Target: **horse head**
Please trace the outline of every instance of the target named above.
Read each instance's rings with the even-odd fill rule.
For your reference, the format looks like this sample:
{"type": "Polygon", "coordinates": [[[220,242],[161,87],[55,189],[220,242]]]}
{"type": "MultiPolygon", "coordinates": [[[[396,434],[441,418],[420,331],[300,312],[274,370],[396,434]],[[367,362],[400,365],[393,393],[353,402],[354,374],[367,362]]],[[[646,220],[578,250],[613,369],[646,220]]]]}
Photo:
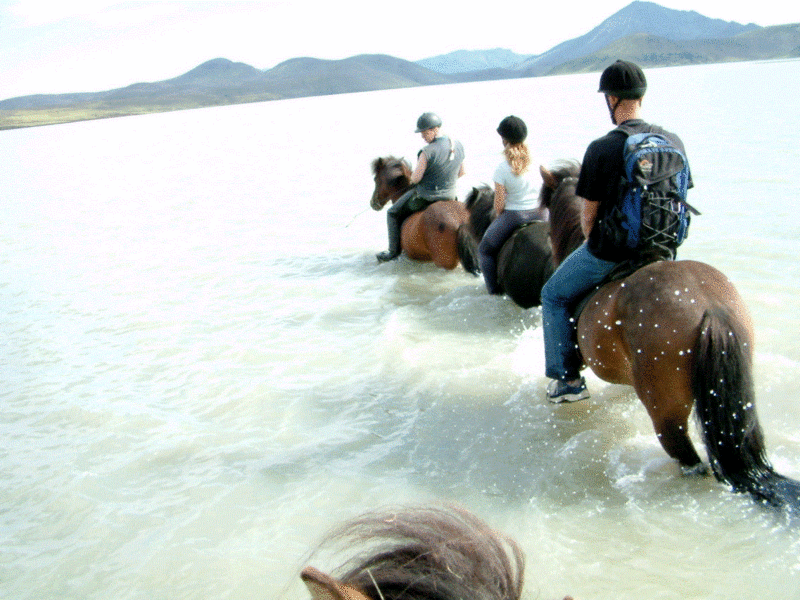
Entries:
{"type": "Polygon", "coordinates": [[[372,168],[375,184],[375,188],[370,203],[371,208],[377,211],[382,209],[388,201],[395,201],[410,188],[411,167],[405,159],[390,156],[375,159],[372,164],[372,168]]]}
{"type": "Polygon", "coordinates": [[[575,193],[580,167],[580,163],[576,161],[564,161],[558,163],[552,170],[540,165],[540,171],[543,181],[543,185],[540,191],[540,206],[548,208],[550,212],[550,238],[553,251],[554,264],[558,265],[575,249],[583,242],[584,238],[580,225],[581,203],[575,193]]]}

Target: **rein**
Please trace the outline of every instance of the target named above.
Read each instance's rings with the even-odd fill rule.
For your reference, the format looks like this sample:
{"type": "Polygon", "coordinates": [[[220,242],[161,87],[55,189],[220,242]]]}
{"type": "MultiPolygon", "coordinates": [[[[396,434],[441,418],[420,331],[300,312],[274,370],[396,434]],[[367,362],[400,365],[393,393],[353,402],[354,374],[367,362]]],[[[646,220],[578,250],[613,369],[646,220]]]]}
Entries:
{"type": "Polygon", "coordinates": [[[345,228],[348,228],[358,217],[362,215],[370,209],[368,208],[361,211],[355,215],[354,216],[345,226],[345,228]]]}

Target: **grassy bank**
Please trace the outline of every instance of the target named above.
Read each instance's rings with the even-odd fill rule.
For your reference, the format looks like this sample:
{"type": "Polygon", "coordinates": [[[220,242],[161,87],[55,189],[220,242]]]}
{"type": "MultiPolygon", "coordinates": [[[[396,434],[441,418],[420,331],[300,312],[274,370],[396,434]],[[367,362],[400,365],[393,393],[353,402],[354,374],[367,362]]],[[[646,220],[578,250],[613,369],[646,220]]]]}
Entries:
{"type": "Polygon", "coordinates": [[[264,94],[260,95],[243,95],[233,98],[202,97],[198,98],[182,98],[170,103],[147,102],[139,104],[133,103],[119,103],[113,106],[105,104],[83,104],[61,107],[15,109],[11,110],[0,110],[0,130],[5,130],[59,124],[82,121],[166,112],[267,101],[277,99],[274,94],[264,94]]]}
{"type": "Polygon", "coordinates": [[[175,110],[175,108],[149,108],[106,109],[100,108],[60,108],[17,110],[0,110],[0,130],[4,130],[66,123],[89,120],[109,118],[175,110]]]}

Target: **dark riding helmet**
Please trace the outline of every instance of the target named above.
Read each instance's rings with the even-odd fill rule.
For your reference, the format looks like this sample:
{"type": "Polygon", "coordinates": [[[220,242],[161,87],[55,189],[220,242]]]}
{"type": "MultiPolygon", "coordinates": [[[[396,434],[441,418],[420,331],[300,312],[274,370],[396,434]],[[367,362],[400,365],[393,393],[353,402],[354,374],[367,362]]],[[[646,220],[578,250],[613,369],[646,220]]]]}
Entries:
{"type": "Polygon", "coordinates": [[[599,92],[621,99],[639,99],[643,97],[647,88],[647,84],[645,76],[641,68],[637,65],[631,62],[620,60],[617,61],[605,69],[600,78],[599,92]]]}
{"type": "Polygon", "coordinates": [[[438,115],[432,112],[425,112],[417,119],[417,127],[415,132],[418,133],[431,129],[442,126],[442,120],[438,115]]]}
{"type": "Polygon", "coordinates": [[[518,117],[512,115],[506,117],[501,121],[497,131],[501,136],[504,139],[511,144],[518,144],[524,142],[527,136],[527,127],[523,120],[518,117]]]}

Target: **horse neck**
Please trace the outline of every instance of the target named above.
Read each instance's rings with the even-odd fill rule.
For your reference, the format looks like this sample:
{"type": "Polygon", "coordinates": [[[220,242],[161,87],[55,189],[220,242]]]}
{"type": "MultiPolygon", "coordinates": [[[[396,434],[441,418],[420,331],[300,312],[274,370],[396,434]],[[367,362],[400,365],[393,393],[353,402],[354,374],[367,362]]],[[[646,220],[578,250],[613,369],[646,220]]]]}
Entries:
{"type": "Polygon", "coordinates": [[[410,171],[403,163],[402,167],[403,171],[403,178],[397,177],[398,185],[391,191],[389,199],[394,203],[413,186],[410,181],[410,171]]]}
{"type": "Polygon", "coordinates": [[[553,250],[553,259],[557,267],[568,255],[585,240],[581,227],[581,204],[575,193],[575,180],[563,180],[551,198],[550,215],[550,233],[553,250]]]}
{"type": "Polygon", "coordinates": [[[497,216],[494,209],[494,193],[487,185],[472,189],[465,202],[470,215],[469,221],[473,233],[480,241],[491,223],[497,216]]]}

